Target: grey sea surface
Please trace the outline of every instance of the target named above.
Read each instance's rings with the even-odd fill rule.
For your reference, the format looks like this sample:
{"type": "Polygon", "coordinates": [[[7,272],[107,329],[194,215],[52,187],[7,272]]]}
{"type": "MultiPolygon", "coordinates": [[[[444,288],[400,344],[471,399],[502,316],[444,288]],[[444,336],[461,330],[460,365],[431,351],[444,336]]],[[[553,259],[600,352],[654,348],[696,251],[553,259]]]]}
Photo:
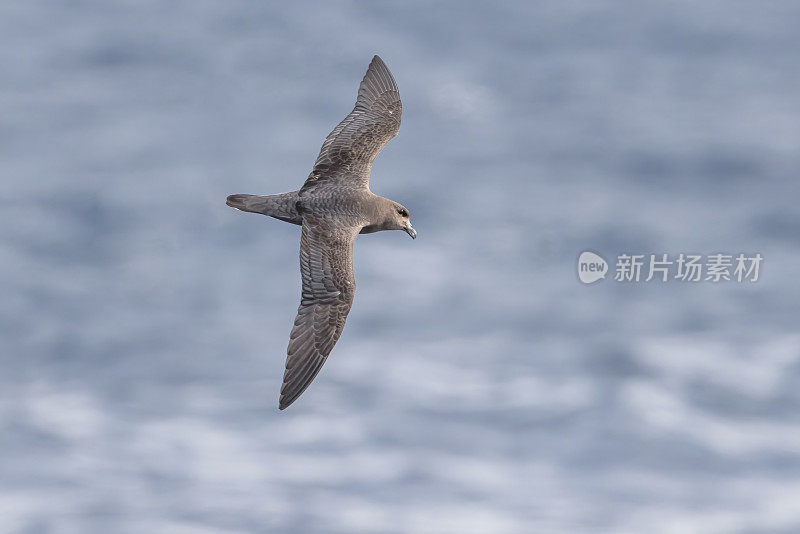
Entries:
{"type": "Polygon", "coordinates": [[[687,2],[402,3],[122,2],[0,2],[0,512],[0,533],[631,533],[800,533],[800,209],[800,5],[796,2],[687,2]],[[397,78],[404,104],[402,129],[373,165],[372,189],[409,207],[420,239],[392,231],[359,237],[354,255],[358,293],[344,333],[319,377],[292,408],[278,413],[277,402],[289,332],[299,299],[298,227],[225,207],[226,194],[287,192],[303,184],[325,135],[350,111],[367,64],[377,52],[397,78]],[[588,249],[612,262],[618,253],[760,253],[764,258],[758,282],[578,282],[575,260],[588,249]]]}

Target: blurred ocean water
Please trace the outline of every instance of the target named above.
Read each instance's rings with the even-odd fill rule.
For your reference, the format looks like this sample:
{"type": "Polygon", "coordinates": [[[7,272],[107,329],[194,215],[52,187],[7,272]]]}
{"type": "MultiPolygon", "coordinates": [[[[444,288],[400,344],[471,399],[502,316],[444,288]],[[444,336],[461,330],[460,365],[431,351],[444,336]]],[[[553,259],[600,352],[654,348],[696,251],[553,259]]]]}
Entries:
{"type": "Polygon", "coordinates": [[[800,283],[800,158],[800,5],[794,2],[667,2],[423,3],[86,2],[7,2],[0,4],[0,276],[0,365],[0,532],[571,533],[792,533],[800,531],[800,283]],[[226,208],[226,194],[286,192],[302,185],[325,135],[351,109],[362,73],[376,52],[394,72],[404,101],[403,127],[373,167],[372,189],[409,206],[421,237],[413,242],[400,232],[361,236],[356,245],[357,298],[343,336],[316,382],[285,414],[276,408],[289,331],[299,298],[298,227],[226,208]],[[579,284],[574,260],[586,248],[603,253],[761,253],[765,260],[756,284],[579,284]]]}

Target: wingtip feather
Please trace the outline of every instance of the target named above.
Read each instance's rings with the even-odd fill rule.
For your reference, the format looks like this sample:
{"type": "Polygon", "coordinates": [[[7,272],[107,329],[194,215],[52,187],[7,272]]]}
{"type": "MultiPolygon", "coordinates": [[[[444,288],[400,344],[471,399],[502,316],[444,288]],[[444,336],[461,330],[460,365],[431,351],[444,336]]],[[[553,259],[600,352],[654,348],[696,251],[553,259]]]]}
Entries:
{"type": "Polygon", "coordinates": [[[295,401],[300,397],[299,393],[294,395],[281,395],[279,401],[278,409],[282,411],[289,407],[295,401]]]}

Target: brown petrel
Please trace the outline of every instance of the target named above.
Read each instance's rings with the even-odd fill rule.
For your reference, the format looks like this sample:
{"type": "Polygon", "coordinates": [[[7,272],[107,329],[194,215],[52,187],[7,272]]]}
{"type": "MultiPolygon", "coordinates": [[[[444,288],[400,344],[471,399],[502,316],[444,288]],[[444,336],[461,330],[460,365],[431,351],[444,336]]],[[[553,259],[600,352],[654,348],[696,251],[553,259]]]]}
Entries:
{"type": "Polygon", "coordinates": [[[378,153],[398,132],[401,122],[402,106],[396,82],[384,62],[376,55],[372,60],[360,85],[355,107],[333,130],[325,139],[310,175],[299,190],[280,194],[263,196],[238,194],[227,197],[227,205],[243,211],[258,213],[302,226],[300,245],[300,268],[302,279],[301,302],[291,331],[279,407],[282,411],[295,401],[316,377],[341,334],[354,297],[353,246],[357,234],[387,230],[401,230],[416,238],[408,210],[397,202],[373,194],[369,188],[371,166],[378,153]]]}

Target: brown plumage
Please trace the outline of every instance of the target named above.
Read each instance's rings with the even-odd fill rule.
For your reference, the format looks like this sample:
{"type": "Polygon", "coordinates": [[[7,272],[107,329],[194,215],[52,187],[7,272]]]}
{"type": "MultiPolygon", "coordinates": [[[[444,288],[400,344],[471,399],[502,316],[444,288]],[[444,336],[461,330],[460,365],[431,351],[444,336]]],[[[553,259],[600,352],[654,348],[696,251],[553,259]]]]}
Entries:
{"type": "Polygon", "coordinates": [[[395,202],[373,194],[369,189],[369,178],[372,163],[379,152],[399,131],[402,106],[396,83],[389,70],[379,57],[375,55],[362,81],[354,109],[325,139],[312,171],[300,190],[276,195],[230,195],[226,204],[240,210],[262,214],[302,226],[300,245],[300,265],[302,281],[302,297],[290,336],[279,407],[282,411],[298,398],[317,375],[341,334],[354,297],[355,287],[352,258],[354,240],[359,233],[369,233],[384,230],[403,230],[415,239],[416,232],[411,225],[408,209],[395,202]]]}

